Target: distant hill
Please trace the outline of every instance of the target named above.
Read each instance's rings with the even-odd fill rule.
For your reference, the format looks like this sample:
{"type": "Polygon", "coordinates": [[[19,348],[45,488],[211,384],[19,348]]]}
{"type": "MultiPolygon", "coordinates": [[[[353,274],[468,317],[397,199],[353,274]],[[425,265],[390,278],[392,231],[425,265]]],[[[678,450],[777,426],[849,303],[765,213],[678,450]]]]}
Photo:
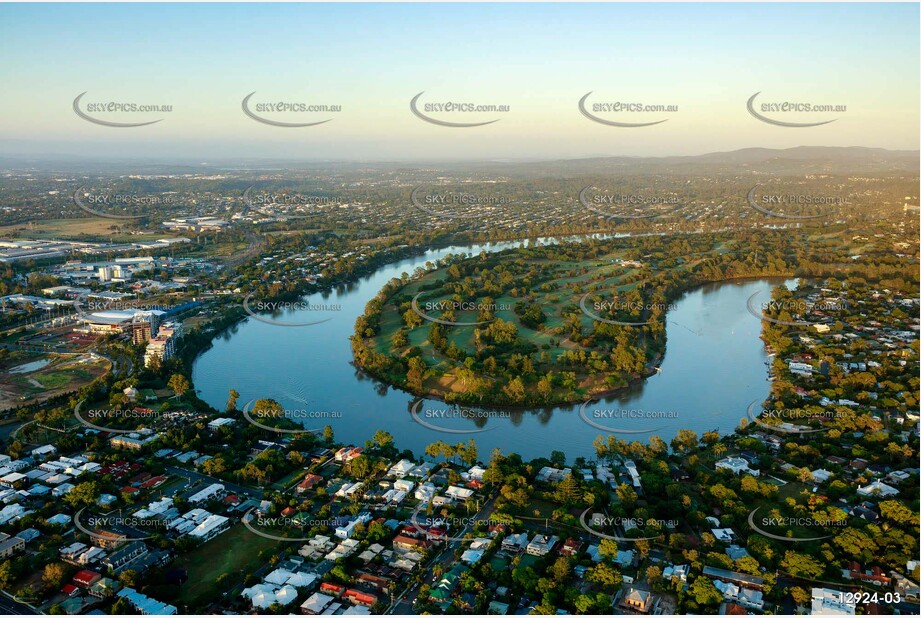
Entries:
{"type": "Polygon", "coordinates": [[[785,175],[792,174],[825,173],[832,174],[852,173],[917,174],[921,165],[921,152],[861,147],[834,147],[800,146],[786,149],[751,148],[689,156],[642,157],[619,156],[535,161],[486,160],[475,162],[458,162],[310,161],[251,159],[233,159],[211,160],[206,164],[200,161],[127,158],[94,160],[89,158],[67,155],[0,156],[0,169],[28,169],[67,172],[174,174],[198,174],[223,171],[296,170],[336,173],[380,172],[393,170],[463,172],[491,175],[568,177],[615,173],[628,174],[677,174],[682,175],[719,174],[732,175],[758,173],[785,175]]]}
{"type": "Polygon", "coordinates": [[[599,157],[516,164],[494,164],[493,169],[506,169],[526,174],[591,174],[616,172],[636,174],[651,173],[671,173],[684,174],[713,173],[737,174],[755,171],[774,174],[828,173],[836,174],[860,172],[871,173],[918,173],[921,162],[920,151],[890,150],[877,148],[801,146],[787,149],[749,148],[726,152],[717,152],[691,156],[647,157],[599,157]]]}

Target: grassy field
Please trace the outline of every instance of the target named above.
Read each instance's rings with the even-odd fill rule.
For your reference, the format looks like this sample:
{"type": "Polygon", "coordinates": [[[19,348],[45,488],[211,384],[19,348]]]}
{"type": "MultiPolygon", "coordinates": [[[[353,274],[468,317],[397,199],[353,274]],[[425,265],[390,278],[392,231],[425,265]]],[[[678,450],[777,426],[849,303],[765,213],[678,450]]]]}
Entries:
{"type": "Polygon", "coordinates": [[[39,240],[46,239],[76,239],[82,235],[99,236],[106,236],[108,240],[115,242],[134,242],[176,236],[164,230],[151,230],[148,234],[138,235],[130,235],[122,232],[118,223],[110,219],[90,217],[86,218],[45,220],[35,222],[29,225],[18,224],[0,227],[0,236],[12,236],[39,240]]]}
{"type": "Polygon", "coordinates": [[[46,399],[62,392],[76,389],[105,374],[109,369],[109,362],[102,359],[90,360],[86,357],[60,356],[52,354],[46,355],[19,355],[10,365],[21,364],[44,357],[51,359],[49,364],[37,370],[26,373],[13,373],[6,371],[0,372],[0,408],[18,404],[35,399],[46,399]]]}
{"type": "Polygon", "coordinates": [[[281,491],[293,485],[301,480],[307,473],[306,471],[298,469],[293,471],[271,484],[271,488],[277,490],[281,491]]]}
{"type": "MultiPolygon", "coordinates": [[[[516,326],[519,340],[545,358],[537,368],[540,375],[551,369],[560,370],[558,359],[567,352],[580,350],[596,329],[597,323],[591,317],[580,312],[578,306],[583,295],[590,290],[597,291],[602,297],[619,298],[663,271],[653,263],[640,267],[620,263],[626,256],[624,250],[614,249],[604,255],[572,260],[549,260],[542,256],[527,256],[524,268],[542,272],[533,283],[520,265],[511,282],[506,282],[501,292],[490,297],[497,307],[494,312],[496,318],[516,326]],[[546,318],[539,328],[527,327],[514,310],[514,305],[524,300],[540,307],[546,318]],[[571,341],[565,315],[575,312],[583,328],[577,341],[571,341]]],[[[404,356],[412,346],[418,348],[431,373],[425,382],[425,391],[437,397],[464,393],[467,385],[455,376],[461,363],[436,350],[428,340],[430,322],[407,332],[409,347],[398,350],[392,349],[391,338],[404,324],[402,313],[390,303],[380,315],[380,333],[367,343],[376,351],[385,355],[404,356]]],[[[422,307],[428,302],[450,302],[451,292],[439,290],[446,280],[446,269],[438,269],[411,283],[399,293],[404,298],[411,298],[422,292],[420,303],[422,307]]],[[[467,356],[475,356],[479,347],[476,338],[476,328],[471,325],[444,328],[444,336],[467,356]]],[[[604,393],[611,388],[604,374],[578,373],[575,400],[581,399],[588,393],[604,393]]],[[[457,309],[452,320],[471,324],[478,320],[478,311],[473,308],[468,310],[457,309]]],[[[607,345],[590,343],[584,349],[587,354],[597,350],[604,355],[607,345]]],[[[621,383],[640,377],[640,372],[622,377],[621,383]]],[[[431,310],[425,312],[432,317],[442,317],[443,311],[431,310]]],[[[689,268],[689,263],[673,266],[677,272],[689,268]]],[[[485,295],[478,298],[463,298],[467,302],[483,302],[485,295]]],[[[636,345],[645,346],[649,343],[641,339],[636,345]]],[[[397,382],[404,376],[391,376],[397,382]]],[[[654,357],[647,352],[646,358],[650,360],[654,357]]],[[[483,268],[496,268],[494,263],[483,268]]]]}
{"type": "Polygon", "coordinates": [[[183,585],[177,602],[194,607],[214,600],[218,593],[219,588],[214,581],[221,575],[228,572],[236,582],[265,564],[268,556],[260,557],[261,552],[272,552],[280,548],[281,542],[261,537],[250,532],[241,524],[237,524],[229,530],[176,560],[174,567],[187,570],[189,580],[183,585]]]}

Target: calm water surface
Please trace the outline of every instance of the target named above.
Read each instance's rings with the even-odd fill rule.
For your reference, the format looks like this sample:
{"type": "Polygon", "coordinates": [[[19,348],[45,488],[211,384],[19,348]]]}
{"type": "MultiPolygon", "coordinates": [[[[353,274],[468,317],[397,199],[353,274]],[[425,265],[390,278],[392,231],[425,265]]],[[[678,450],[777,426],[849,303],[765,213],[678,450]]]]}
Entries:
{"type": "MultiPolygon", "coordinates": [[[[455,415],[437,419],[426,411],[450,411],[453,407],[435,400],[421,400],[359,373],[353,365],[349,339],[354,323],[366,304],[388,280],[451,253],[495,251],[522,245],[518,242],[452,247],[429,251],[425,255],[393,263],[352,284],[326,294],[305,296],[307,302],[342,305],[331,321],[316,326],[282,327],[248,318],[215,340],[213,347],[200,356],[193,367],[194,382],[202,398],[217,409],[224,409],[230,387],[241,393],[240,403],[265,396],[278,400],[286,409],[341,412],[341,418],[302,422],[310,429],[331,425],[338,441],[361,444],[382,427],[394,436],[397,446],[421,453],[426,445],[439,439],[451,443],[474,438],[484,459],[493,447],[520,454],[526,459],[548,455],[551,450],[563,450],[569,458],[592,455],[593,438],[609,433],[582,420],[578,406],[508,411],[477,411],[474,418],[455,415]],[[426,423],[464,433],[441,432],[415,421],[411,409],[426,423]]],[[[667,350],[659,373],[618,396],[588,405],[584,413],[593,422],[613,430],[648,431],[652,433],[613,433],[622,439],[646,441],[653,433],[669,441],[680,428],[727,433],[736,428],[751,401],[762,401],[768,393],[766,354],[759,338],[760,322],[746,310],[746,300],[758,290],[766,301],[771,287],[783,281],[750,280],[706,285],[685,294],[668,314],[667,350]]],[[[317,313],[301,310],[271,317],[292,322],[317,320],[317,313]]]]}

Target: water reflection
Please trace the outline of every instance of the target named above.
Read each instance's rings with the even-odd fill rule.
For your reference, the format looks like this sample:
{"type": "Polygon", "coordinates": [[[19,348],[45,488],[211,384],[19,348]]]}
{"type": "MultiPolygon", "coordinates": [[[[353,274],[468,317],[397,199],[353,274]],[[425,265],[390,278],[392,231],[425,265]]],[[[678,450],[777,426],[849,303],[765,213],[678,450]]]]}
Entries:
{"type": "MultiPolygon", "coordinates": [[[[432,442],[475,439],[483,458],[496,446],[507,452],[518,452],[526,459],[547,455],[551,449],[564,451],[572,462],[574,457],[593,455],[592,440],[604,432],[581,420],[578,405],[522,409],[484,408],[482,413],[430,419],[446,429],[478,431],[473,434],[451,434],[428,428],[413,420],[411,409],[416,402],[434,410],[451,407],[443,402],[415,397],[361,373],[353,364],[349,339],[355,321],[367,302],[388,281],[451,253],[493,251],[516,246],[521,243],[492,243],[480,246],[442,248],[386,266],[352,284],[304,298],[309,302],[334,302],[342,306],[335,320],[318,327],[298,329],[281,328],[249,319],[223,333],[194,364],[194,379],[203,399],[218,409],[223,409],[230,387],[240,392],[242,401],[270,396],[289,408],[309,406],[342,412],[342,418],[328,420],[338,440],[361,445],[382,427],[394,436],[397,447],[420,453],[432,442]]],[[[746,300],[754,292],[766,293],[780,281],[750,280],[708,284],[684,294],[669,313],[666,325],[667,347],[660,372],[592,405],[658,411],[677,411],[658,435],[667,442],[683,427],[699,433],[716,429],[724,434],[736,428],[751,400],[763,400],[768,392],[764,351],[760,336],[760,322],[746,311],[746,300]]],[[[602,421],[613,429],[640,429],[660,426],[641,419],[614,418],[602,421]]],[[[284,319],[304,319],[296,310],[284,319]]],[[[636,437],[645,442],[652,433],[636,437]]]]}

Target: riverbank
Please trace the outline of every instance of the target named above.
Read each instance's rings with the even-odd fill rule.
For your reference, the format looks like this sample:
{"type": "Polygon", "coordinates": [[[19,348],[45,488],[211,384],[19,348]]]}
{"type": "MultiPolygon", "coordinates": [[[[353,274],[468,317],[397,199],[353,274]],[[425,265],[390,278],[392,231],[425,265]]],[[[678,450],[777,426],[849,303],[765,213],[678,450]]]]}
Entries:
{"type": "Polygon", "coordinates": [[[628,269],[612,267],[599,278],[598,264],[619,264],[623,249],[599,256],[590,246],[581,262],[571,251],[555,261],[554,248],[514,250],[439,263],[409,279],[391,280],[367,303],[351,338],[354,364],[366,374],[404,392],[449,403],[507,408],[574,404],[624,393],[658,372],[667,345],[664,328],[672,302],[692,290],[710,283],[793,276],[792,267],[780,271],[774,263],[745,273],[715,277],[703,267],[728,255],[712,251],[693,260],[665,257],[658,262],[672,264],[661,268],[654,262],[628,269]],[[585,307],[588,296],[611,299],[618,305],[642,307],[636,317],[600,316],[585,307]],[[457,289],[471,290],[470,279],[491,286],[488,293],[464,298],[457,289]],[[553,276],[534,275],[548,262],[568,264],[569,271],[553,271],[553,276]],[[512,334],[500,345],[490,333],[494,326],[512,334]],[[415,301],[422,295],[438,314],[423,313],[415,301]],[[652,355],[652,360],[643,360],[642,370],[622,363],[652,355]],[[506,278],[499,289],[492,283],[496,271],[506,278]],[[583,275],[592,268],[594,279],[583,275]],[[570,325],[569,337],[561,325],[570,325]],[[533,308],[539,319],[529,318],[533,308]],[[570,309],[577,303],[582,313],[570,309]],[[634,320],[619,323],[611,318],[634,320]],[[410,297],[412,313],[407,308],[410,297]]]}
{"type": "MultiPolygon", "coordinates": [[[[492,252],[518,247],[517,243],[486,246],[453,246],[391,263],[351,284],[331,291],[328,297],[315,294],[303,300],[312,303],[334,303],[342,309],[320,326],[285,328],[249,319],[213,339],[210,349],[195,358],[193,380],[202,400],[222,411],[231,387],[240,393],[240,402],[271,396],[288,410],[334,410],[340,415],[315,426],[304,422],[305,429],[317,429],[328,423],[342,442],[362,445],[377,429],[386,428],[400,446],[421,454],[428,444],[451,435],[419,424],[410,414],[413,407],[445,411],[446,418],[436,423],[442,428],[471,433],[481,448],[516,452],[526,458],[545,456],[548,441],[571,456],[591,456],[591,442],[602,432],[580,420],[577,405],[541,406],[505,410],[502,414],[467,418],[456,415],[456,406],[433,399],[416,397],[372,377],[355,366],[349,338],[368,301],[389,282],[450,254],[492,252]]],[[[645,370],[639,380],[609,396],[601,396],[607,405],[665,411],[677,418],[666,424],[648,424],[655,433],[667,441],[682,427],[697,431],[734,431],[750,403],[768,396],[764,349],[760,338],[760,323],[747,312],[745,302],[755,291],[768,296],[772,285],[731,271],[724,283],[704,283],[680,296],[666,326],[668,354],[655,364],[661,369],[654,375],[645,370]]],[[[293,322],[316,319],[309,311],[291,311],[282,318],[293,322]]],[[[636,427],[637,422],[611,423],[611,431],[636,427]]]]}

